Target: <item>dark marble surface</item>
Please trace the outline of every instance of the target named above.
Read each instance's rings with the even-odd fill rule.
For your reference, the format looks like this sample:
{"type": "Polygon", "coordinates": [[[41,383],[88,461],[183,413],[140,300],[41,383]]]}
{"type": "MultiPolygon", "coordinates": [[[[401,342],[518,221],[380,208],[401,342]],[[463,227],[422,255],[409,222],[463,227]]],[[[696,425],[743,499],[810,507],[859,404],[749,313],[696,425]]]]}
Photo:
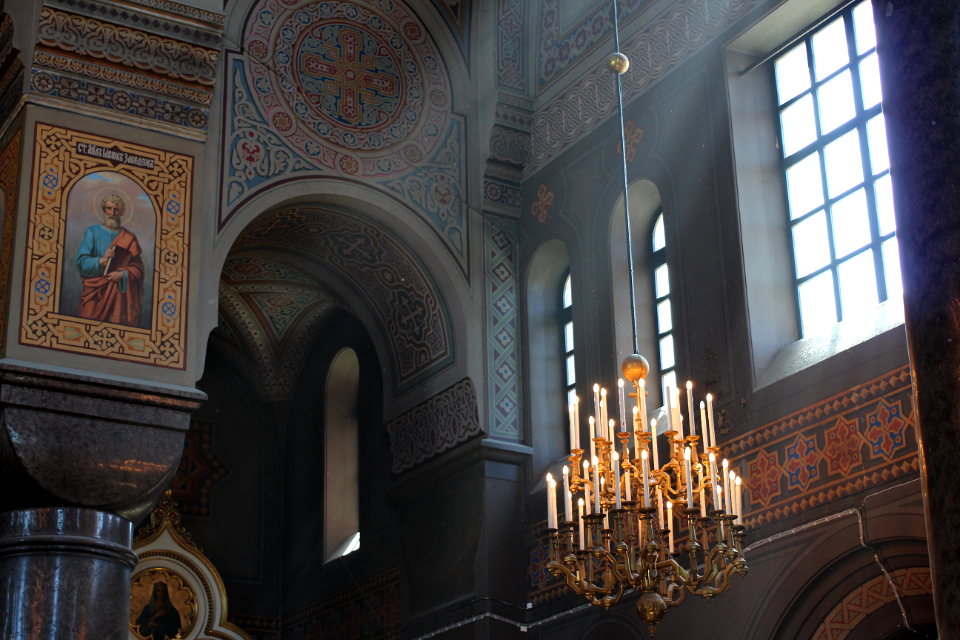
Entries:
{"type": "Polygon", "coordinates": [[[886,127],[888,139],[904,289],[906,327],[914,385],[927,529],[939,636],[942,640],[960,638],[960,486],[957,482],[957,462],[960,458],[960,212],[960,26],[960,14],[954,1],[941,0],[921,2],[874,0],[886,127]]]}
{"type": "Polygon", "coordinates": [[[59,373],[0,367],[0,407],[2,422],[0,433],[0,478],[18,489],[0,496],[0,510],[68,505],[87,507],[111,512],[137,523],[147,514],[176,470],[191,416],[205,396],[201,391],[187,398],[182,394],[168,395],[134,386],[112,386],[109,381],[59,373]]]}
{"type": "Polygon", "coordinates": [[[134,527],[130,521],[109,513],[79,508],[50,508],[12,511],[0,514],[0,640],[41,638],[55,640],[119,640],[127,638],[131,572],[138,559],[131,547],[134,527]]]}

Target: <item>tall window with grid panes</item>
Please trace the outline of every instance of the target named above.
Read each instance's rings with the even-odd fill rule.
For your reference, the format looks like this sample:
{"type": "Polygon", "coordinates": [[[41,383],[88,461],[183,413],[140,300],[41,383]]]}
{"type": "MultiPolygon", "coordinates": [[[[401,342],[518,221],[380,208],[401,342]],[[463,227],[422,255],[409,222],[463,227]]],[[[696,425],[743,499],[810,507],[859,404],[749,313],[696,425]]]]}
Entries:
{"type": "Polygon", "coordinates": [[[562,332],[562,349],[565,355],[565,387],[567,394],[567,406],[571,405],[576,394],[575,383],[576,383],[575,370],[574,342],[572,294],[571,276],[567,274],[562,290],[561,320],[562,332]]]}
{"type": "Polygon", "coordinates": [[[900,271],[889,168],[872,9],[869,0],[847,7],[834,19],[815,30],[774,61],[790,230],[794,256],[799,323],[803,337],[819,334],[841,320],[850,319],[874,309],[880,302],[901,297],[900,271]]]}
{"type": "Polygon", "coordinates": [[[666,397],[664,390],[666,386],[676,388],[674,340],[672,332],[672,313],[670,297],[669,273],[666,258],[666,242],[663,213],[660,212],[653,227],[652,238],[653,251],[651,261],[651,272],[653,273],[656,316],[659,346],[661,387],[662,397],[666,397]]]}

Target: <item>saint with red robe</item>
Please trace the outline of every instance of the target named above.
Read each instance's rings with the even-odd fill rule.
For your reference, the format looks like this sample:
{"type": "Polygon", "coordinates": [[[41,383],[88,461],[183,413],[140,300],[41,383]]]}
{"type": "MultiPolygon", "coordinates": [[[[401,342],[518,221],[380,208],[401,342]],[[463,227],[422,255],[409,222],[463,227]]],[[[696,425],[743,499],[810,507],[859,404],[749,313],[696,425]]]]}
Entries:
{"type": "Polygon", "coordinates": [[[101,206],[104,213],[103,225],[92,225],[86,229],[78,253],[76,262],[83,284],[79,313],[81,318],[139,327],[141,319],[144,271],[141,255],[142,251],[135,234],[120,225],[125,211],[123,198],[112,194],[104,197],[101,206]]]}

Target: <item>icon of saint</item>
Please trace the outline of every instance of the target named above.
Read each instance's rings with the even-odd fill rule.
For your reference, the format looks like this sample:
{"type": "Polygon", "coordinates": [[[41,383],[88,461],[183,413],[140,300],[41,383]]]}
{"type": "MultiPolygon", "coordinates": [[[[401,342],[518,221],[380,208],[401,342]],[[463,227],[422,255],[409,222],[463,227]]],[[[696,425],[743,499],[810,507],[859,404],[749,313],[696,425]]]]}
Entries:
{"type": "Polygon", "coordinates": [[[165,640],[178,638],[181,625],[180,615],[170,599],[167,583],[162,582],[155,582],[153,586],[153,592],[150,599],[143,609],[136,622],[140,636],[154,640],[165,640]]]}
{"type": "Polygon", "coordinates": [[[89,226],[85,231],[78,253],[76,262],[83,284],[79,312],[81,318],[132,326],[140,326],[142,306],[144,267],[141,257],[142,250],[135,234],[120,224],[125,212],[125,202],[120,196],[109,194],[102,199],[103,223],[89,226]]]}

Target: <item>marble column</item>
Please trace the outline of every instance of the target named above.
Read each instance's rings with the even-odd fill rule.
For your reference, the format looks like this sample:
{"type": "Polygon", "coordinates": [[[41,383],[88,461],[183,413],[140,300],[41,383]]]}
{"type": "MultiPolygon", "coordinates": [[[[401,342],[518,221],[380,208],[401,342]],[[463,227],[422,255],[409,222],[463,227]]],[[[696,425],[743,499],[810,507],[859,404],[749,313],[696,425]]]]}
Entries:
{"type": "Polygon", "coordinates": [[[202,392],[168,386],[149,386],[133,381],[0,363],[0,626],[0,639],[118,639],[128,637],[130,577],[137,558],[132,549],[134,527],[149,513],[177,469],[191,415],[205,398],[202,392]]]}
{"type": "Polygon", "coordinates": [[[957,481],[957,468],[960,461],[960,12],[955,1],[873,0],[882,80],[883,102],[891,165],[904,290],[906,326],[915,395],[915,415],[920,445],[925,514],[939,636],[943,640],[960,638],[960,485],[957,481]]]}
{"type": "Polygon", "coordinates": [[[44,508],[12,511],[0,515],[0,640],[39,638],[51,640],[123,640],[129,636],[129,606],[131,573],[138,559],[132,550],[133,526],[129,520],[109,513],[80,508],[44,508]]]}

